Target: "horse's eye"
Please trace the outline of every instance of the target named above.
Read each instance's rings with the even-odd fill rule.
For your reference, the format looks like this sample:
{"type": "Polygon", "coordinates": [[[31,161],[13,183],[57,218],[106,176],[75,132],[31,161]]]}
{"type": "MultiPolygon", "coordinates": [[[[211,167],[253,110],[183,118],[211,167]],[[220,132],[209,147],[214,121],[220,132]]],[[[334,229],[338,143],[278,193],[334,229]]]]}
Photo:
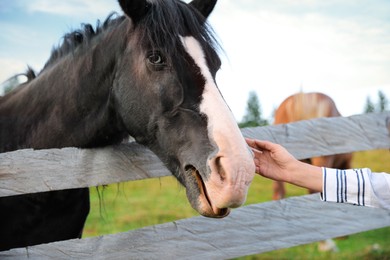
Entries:
{"type": "Polygon", "coordinates": [[[148,59],[149,62],[154,65],[163,65],[165,64],[165,60],[163,56],[162,57],[161,53],[157,52],[153,52],[149,54],[148,59]]]}

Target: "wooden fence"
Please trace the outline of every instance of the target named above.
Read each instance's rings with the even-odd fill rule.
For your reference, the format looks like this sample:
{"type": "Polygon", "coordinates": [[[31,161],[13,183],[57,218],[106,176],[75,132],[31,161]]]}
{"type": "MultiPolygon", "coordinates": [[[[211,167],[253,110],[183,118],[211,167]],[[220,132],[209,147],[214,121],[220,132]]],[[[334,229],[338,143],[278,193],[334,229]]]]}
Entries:
{"type": "MultiPolygon", "coordinates": [[[[0,252],[0,259],[45,259],[49,258],[62,259],[171,259],[175,258],[196,259],[214,259],[229,258],[260,253],[383,227],[390,226],[390,211],[372,208],[321,202],[318,194],[314,194],[247,206],[233,210],[229,216],[223,219],[211,219],[199,216],[121,233],[91,238],[70,240],[0,252]]],[[[153,153],[136,142],[98,149],[82,149],[72,148],[41,150],[34,151],[29,149],[0,154],[0,197],[37,192],[94,186],[126,181],[166,176],[171,174],[153,153]]],[[[315,119],[282,125],[242,129],[244,136],[272,141],[284,145],[297,159],[365,150],[390,148],[390,111],[379,114],[367,114],[348,117],[315,119]]]]}

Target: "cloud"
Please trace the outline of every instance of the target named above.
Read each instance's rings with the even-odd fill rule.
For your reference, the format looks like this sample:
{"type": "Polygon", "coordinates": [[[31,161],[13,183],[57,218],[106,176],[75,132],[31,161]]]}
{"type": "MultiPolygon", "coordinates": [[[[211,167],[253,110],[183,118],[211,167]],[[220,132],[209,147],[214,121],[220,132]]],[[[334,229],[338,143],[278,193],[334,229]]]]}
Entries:
{"type": "MultiPolygon", "coordinates": [[[[5,22],[0,21],[1,32],[0,37],[2,44],[6,43],[15,44],[25,43],[30,41],[36,37],[36,33],[33,31],[28,27],[24,25],[16,24],[5,22]]],[[[4,47],[4,45],[0,47],[0,50],[4,47]]]]}
{"type": "Polygon", "coordinates": [[[119,11],[118,5],[116,1],[100,0],[71,0],[63,1],[41,0],[32,0],[28,1],[24,1],[23,6],[27,11],[32,13],[37,12],[59,15],[84,17],[87,15],[99,16],[103,16],[107,15],[110,11],[119,11]]]}
{"type": "MultiPolygon", "coordinates": [[[[211,23],[218,34],[229,59],[229,64],[223,63],[223,70],[218,74],[219,85],[224,96],[237,118],[241,118],[245,110],[247,94],[238,95],[237,88],[242,94],[253,90],[257,91],[266,115],[287,96],[302,89],[306,91],[320,91],[333,94],[338,101],[359,93],[364,97],[372,88],[375,94],[379,86],[390,86],[390,47],[390,20],[383,15],[383,10],[389,10],[389,4],[380,5],[378,0],[367,8],[348,0],[340,4],[333,1],[298,1],[286,0],[277,2],[257,0],[240,1],[225,0],[218,8],[211,18],[211,23]],[[338,97],[333,93],[345,93],[338,97]],[[350,91],[350,95],[344,95],[350,91]]],[[[354,109],[361,110],[362,105],[354,109]]],[[[349,111],[344,114],[357,113],[349,111]]]]}

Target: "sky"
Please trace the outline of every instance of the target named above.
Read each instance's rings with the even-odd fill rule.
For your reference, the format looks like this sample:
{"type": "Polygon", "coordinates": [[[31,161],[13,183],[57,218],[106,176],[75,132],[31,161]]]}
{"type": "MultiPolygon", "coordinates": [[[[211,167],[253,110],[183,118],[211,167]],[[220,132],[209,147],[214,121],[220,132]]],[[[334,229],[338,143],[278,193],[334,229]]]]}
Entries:
{"type": "MultiPolygon", "coordinates": [[[[288,96],[300,91],[309,92],[313,91],[322,92],[332,97],[343,117],[362,113],[368,96],[375,103],[380,89],[390,100],[390,0],[279,0],[275,1],[263,0],[220,0],[209,18],[209,22],[216,33],[224,51],[221,55],[223,65],[217,76],[217,82],[222,94],[238,122],[245,115],[249,92],[254,91],[259,99],[263,117],[270,119],[275,108],[288,96]]],[[[52,48],[59,45],[64,34],[79,28],[82,23],[90,23],[95,26],[97,20],[103,20],[113,11],[123,14],[116,0],[65,0],[61,1],[43,0],[20,0],[4,1],[0,1],[0,82],[4,81],[15,74],[25,72],[28,65],[39,72],[50,56],[52,48]]]]}

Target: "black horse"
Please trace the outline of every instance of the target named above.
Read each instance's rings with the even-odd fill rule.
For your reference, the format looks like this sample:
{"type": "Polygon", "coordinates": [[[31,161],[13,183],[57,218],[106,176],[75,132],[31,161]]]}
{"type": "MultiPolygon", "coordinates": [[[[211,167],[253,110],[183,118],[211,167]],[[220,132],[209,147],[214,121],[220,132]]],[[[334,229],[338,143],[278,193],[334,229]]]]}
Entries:
{"type": "MultiPolygon", "coordinates": [[[[245,201],[248,187],[254,175],[254,163],[232,114],[215,84],[215,77],[221,63],[216,50],[217,45],[206,20],[216,4],[216,0],[195,0],[188,4],[177,0],[119,0],[120,5],[125,14],[121,17],[110,18],[96,28],[86,25],[80,30],[65,35],[63,43],[55,50],[41,72],[37,75],[29,69],[29,80],[19,86],[13,91],[0,99],[0,153],[25,148],[58,148],[71,146],[85,148],[99,147],[119,143],[130,134],[138,142],[150,148],[166,165],[186,189],[189,202],[200,214],[210,217],[225,217],[229,212],[229,208],[239,207],[245,201]]],[[[0,198],[0,250],[80,237],[89,209],[89,190],[85,188],[0,198]]]]}

